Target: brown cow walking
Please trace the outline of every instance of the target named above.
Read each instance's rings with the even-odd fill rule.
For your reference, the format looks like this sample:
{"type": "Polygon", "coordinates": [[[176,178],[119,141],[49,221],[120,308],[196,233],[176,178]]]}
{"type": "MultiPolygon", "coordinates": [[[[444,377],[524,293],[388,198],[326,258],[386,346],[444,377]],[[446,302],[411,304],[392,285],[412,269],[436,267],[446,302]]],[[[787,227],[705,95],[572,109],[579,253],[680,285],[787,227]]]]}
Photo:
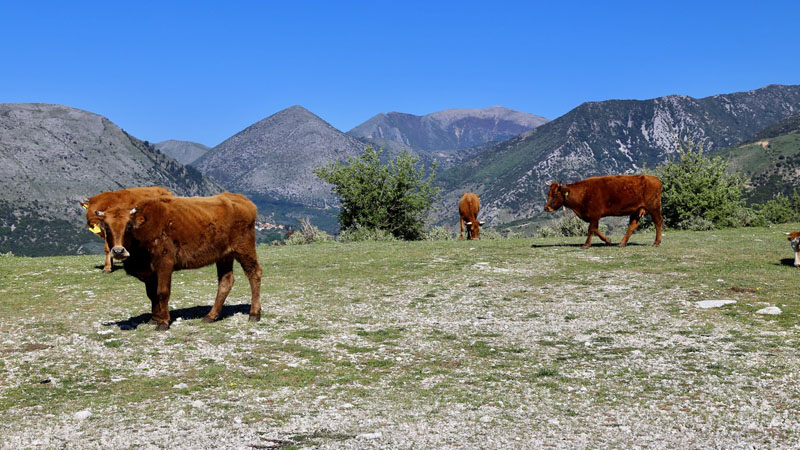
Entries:
{"type": "Polygon", "coordinates": [[[261,316],[260,288],[262,271],[257,259],[255,234],[256,206],[241,194],[224,193],[211,197],[176,197],[145,200],[132,209],[117,207],[104,212],[103,223],[106,238],[114,258],[122,261],[127,273],[145,282],[146,292],[152,304],[152,316],[157,325],[156,330],[169,329],[170,318],[168,303],[170,297],[172,272],[176,270],[199,268],[213,263],[217,265],[218,289],[214,305],[202,321],[211,322],[217,319],[234,282],[233,262],[238,260],[249,280],[251,293],[250,321],[259,321],[261,316]]]}
{"type": "Polygon", "coordinates": [[[479,233],[480,227],[486,222],[481,222],[477,220],[477,216],[480,209],[480,201],[478,196],[473,193],[464,193],[458,203],[460,219],[460,230],[459,240],[463,240],[463,234],[466,226],[468,240],[479,239],[479,233]]]}
{"type": "Polygon", "coordinates": [[[600,218],[608,216],[630,216],[628,231],[618,245],[625,246],[644,214],[650,213],[657,231],[654,246],[660,245],[662,233],[661,197],[662,185],[658,177],[647,175],[613,175],[609,176],[593,177],[570,184],[551,183],[544,211],[551,212],[564,206],[572,210],[583,220],[589,223],[588,236],[584,248],[590,247],[593,233],[610,245],[611,241],[598,230],[600,218]]]}
{"type": "Polygon", "coordinates": [[[151,187],[136,187],[113,191],[109,191],[98,194],[90,198],[84,202],[80,202],[81,206],[86,210],[86,215],[87,225],[91,231],[104,240],[105,259],[103,269],[103,273],[110,273],[112,268],[112,259],[108,243],[105,239],[103,228],[100,225],[104,211],[113,207],[118,207],[130,209],[142,200],[153,197],[160,197],[173,196],[173,193],[167,189],[159,186],[153,186],[151,187]]]}

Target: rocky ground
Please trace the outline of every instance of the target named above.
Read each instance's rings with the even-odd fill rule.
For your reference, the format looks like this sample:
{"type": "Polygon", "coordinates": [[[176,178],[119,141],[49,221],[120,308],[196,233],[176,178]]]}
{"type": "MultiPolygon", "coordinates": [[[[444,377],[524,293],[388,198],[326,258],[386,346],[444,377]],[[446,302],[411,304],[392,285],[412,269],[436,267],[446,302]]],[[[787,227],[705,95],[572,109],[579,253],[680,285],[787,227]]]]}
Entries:
{"type": "Polygon", "coordinates": [[[422,243],[336,244],[259,249],[264,270],[264,319],[256,324],[247,323],[248,289],[241,272],[221,321],[208,325],[197,319],[208,311],[216,284],[213,269],[176,273],[171,304],[175,321],[168,332],[157,333],[148,325],[143,285],[119,270],[110,275],[99,274],[99,257],[51,258],[0,258],[0,410],[4,419],[1,448],[391,448],[797,448],[800,444],[800,375],[797,270],[782,261],[790,256],[787,243],[773,239],[774,229],[706,233],[668,233],[661,248],[651,248],[652,235],[637,236],[627,249],[602,246],[581,250],[576,239],[422,243]],[[765,307],[779,308],[780,314],[758,313],[765,307]],[[732,300],[711,306],[704,301],[732,300]]]}

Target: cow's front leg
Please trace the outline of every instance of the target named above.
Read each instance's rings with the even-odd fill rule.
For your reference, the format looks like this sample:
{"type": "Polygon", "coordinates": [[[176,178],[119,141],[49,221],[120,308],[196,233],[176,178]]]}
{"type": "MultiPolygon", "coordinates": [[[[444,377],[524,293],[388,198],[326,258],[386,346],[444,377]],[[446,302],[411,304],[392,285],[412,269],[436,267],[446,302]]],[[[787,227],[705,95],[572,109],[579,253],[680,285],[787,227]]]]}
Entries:
{"type": "Polygon", "coordinates": [[[104,266],[102,272],[105,273],[110,273],[112,270],[113,265],[111,253],[107,241],[105,241],[104,249],[105,251],[105,257],[104,266]]]}
{"type": "Polygon", "coordinates": [[[462,216],[460,219],[460,229],[459,240],[463,240],[464,226],[464,220],[462,216]]]}
{"type": "Polygon", "coordinates": [[[159,315],[160,307],[160,301],[157,293],[158,289],[158,279],[156,275],[153,275],[145,281],[146,293],[151,302],[151,316],[147,324],[156,324],[156,319],[159,315]]]}

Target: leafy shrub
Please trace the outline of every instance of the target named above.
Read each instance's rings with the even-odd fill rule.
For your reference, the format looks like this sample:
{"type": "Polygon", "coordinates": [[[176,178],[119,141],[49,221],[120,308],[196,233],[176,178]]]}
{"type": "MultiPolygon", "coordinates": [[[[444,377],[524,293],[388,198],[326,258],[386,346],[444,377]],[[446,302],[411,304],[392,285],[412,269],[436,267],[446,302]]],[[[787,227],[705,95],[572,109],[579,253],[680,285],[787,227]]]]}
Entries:
{"type": "Polygon", "coordinates": [[[371,228],[365,228],[357,225],[356,227],[350,228],[341,232],[338,237],[338,241],[343,243],[350,242],[361,242],[366,241],[379,242],[396,241],[397,239],[389,231],[371,228]]]}
{"type": "Polygon", "coordinates": [[[727,170],[727,162],[720,157],[709,158],[703,155],[702,144],[695,149],[692,143],[687,143],[682,149],[677,160],[670,160],[658,165],[652,174],[660,178],[663,184],[662,195],[662,214],[666,225],[673,228],[690,227],[707,227],[707,221],[717,227],[737,226],[737,220],[744,205],[742,198],[744,180],[739,174],[730,174],[727,170]]]}
{"type": "Polygon", "coordinates": [[[707,231],[715,229],[714,223],[702,217],[693,216],[689,218],[682,222],[676,224],[676,228],[685,230],[698,231],[707,231]]]}
{"type": "Polygon", "coordinates": [[[455,239],[455,234],[445,227],[441,226],[435,226],[428,231],[425,235],[425,240],[430,241],[447,241],[455,239]]]}
{"type": "Polygon", "coordinates": [[[501,240],[506,239],[506,236],[494,229],[481,229],[479,234],[479,238],[485,240],[501,240]]]}
{"type": "Polygon", "coordinates": [[[767,223],[778,224],[800,221],[800,194],[795,190],[791,196],[786,196],[780,193],[774,198],[764,203],[756,206],[758,213],[767,223]]]}
{"type": "Polygon", "coordinates": [[[376,151],[370,146],[358,157],[350,157],[346,163],[334,162],[327,166],[314,168],[314,173],[323,180],[333,185],[334,192],[339,196],[341,204],[339,218],[340,229],[345,230],[358,227],[381,230],[386,230],[399,239],[415,240],[424,238],[424,217],[439,192],[439,188],[432,185],[438,165],[433,163],[427,176],[423,167],[417,167],[419,159],[404,151],[394,160],[390,159],[385,165],[380,162],[381,151],[376,151]]]}
{"type": "Polygon", "coordinates": [[[300,222],[301,228],[290,235],[284,242],[288,245],[298,245],[309,244],[317,242],[328,242],[333,241],[333,237],[329,234],[320,230],[315,226],[310,223],[310,219],[307,217],[304,219],[297,219],[300,222]]]}
{"type": "MultiPolygon", "coordinates": [[[[588,232],[588,223],[584,221],[575,215],[569,214],[555,220],[549,225],[539,228],[536,233],[536,237],[553,237],[562,236],[567,237],[586,236],[588,232]]],[[[609,228],[604,224],[600,224],[599,229],[601,233],[606,234],[609,228]]]]}

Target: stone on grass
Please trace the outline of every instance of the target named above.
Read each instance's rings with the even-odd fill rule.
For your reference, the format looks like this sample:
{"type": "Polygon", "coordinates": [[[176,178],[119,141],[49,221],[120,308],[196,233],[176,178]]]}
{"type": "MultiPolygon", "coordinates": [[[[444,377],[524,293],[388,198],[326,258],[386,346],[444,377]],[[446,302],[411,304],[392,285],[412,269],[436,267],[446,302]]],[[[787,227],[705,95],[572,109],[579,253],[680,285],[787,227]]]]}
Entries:
{"type": "Polygon", "coordinates": [[[370,440],[379,439],[383,436],[381,432],[376,432],[374,433],[365,433],[357,435],[357,438],[370,440]]]}
{"type": "Polygon", "coordinates": [[[171,386],[175,389],[187,389],[188,387],[188,385],[184,383],[181,383],[171,386]]]}
{"type": "Polygon", "coordinates": [[[87,410],[83,410],[76,413],[75,414],[75,418],[79,420],[84,420],[88,419],[92,415],[91,411],[87,410]]]}
{"type": "Polygon", "coordinates": [[[782,311],[779,307],[773,306],[769,306],[771,307],[766,307],[756,311],[757,314],[772,315],[778,315],[782,313],[782,311]]]}
{"type": "Polygon", "coordinates": [[[702,300],[704,301],[699,301],[695,303],[696,306],[702,309],[715,308],[730,304],[734,304],[737,302],[734,300],[702,300]]]}

